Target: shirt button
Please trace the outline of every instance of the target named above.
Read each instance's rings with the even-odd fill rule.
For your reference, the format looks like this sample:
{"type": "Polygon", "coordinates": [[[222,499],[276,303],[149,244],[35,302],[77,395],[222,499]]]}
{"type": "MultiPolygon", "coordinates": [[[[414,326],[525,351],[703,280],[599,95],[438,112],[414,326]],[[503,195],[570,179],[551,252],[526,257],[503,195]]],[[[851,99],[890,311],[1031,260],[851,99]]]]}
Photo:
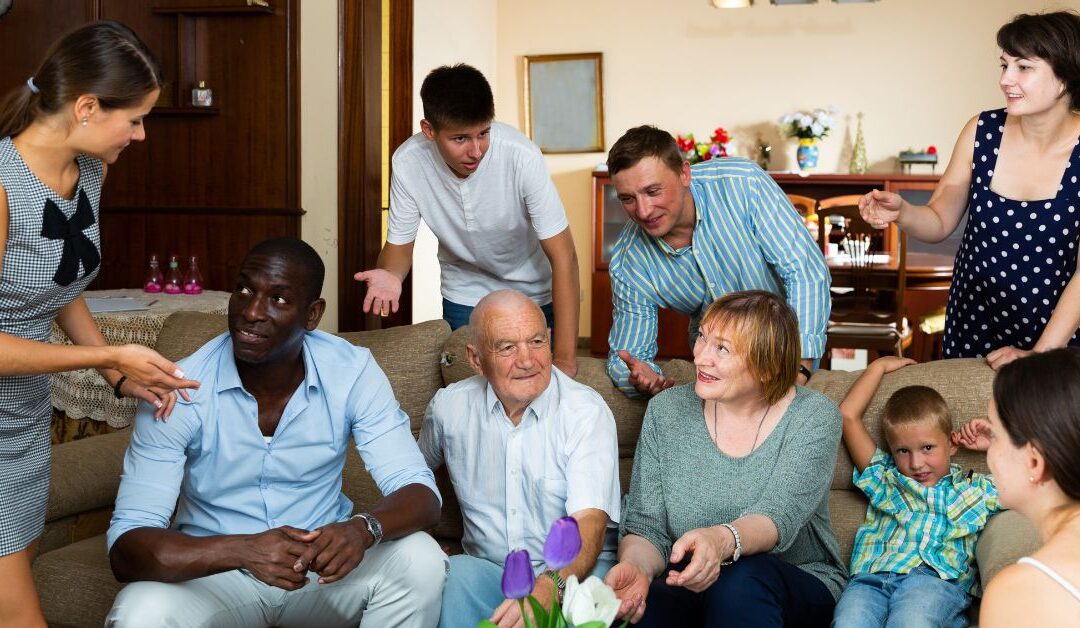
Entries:
{"type": "Polygon", "coordinates": [[[517,509],[515,508],[510,508],[509,510],[509,514],[514,515],[518,514],[517,513],[517,509]]]}

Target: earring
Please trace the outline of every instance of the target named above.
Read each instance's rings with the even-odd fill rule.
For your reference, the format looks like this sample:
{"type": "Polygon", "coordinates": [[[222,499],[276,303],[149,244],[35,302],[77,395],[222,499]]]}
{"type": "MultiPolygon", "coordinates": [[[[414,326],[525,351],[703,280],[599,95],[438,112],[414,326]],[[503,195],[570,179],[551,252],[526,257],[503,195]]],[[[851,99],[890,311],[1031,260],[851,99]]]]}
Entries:
{"type": "Polygon", "coordinates": [[[88,126],[88,117],[84,117],[81,121],[81,125],[84,127],[88,126]]]}
{"type": "Polygon", "coordinates": [[[1030,483],[1035,483],[1035,479],[1033,476],[1029,476],[1029,478],[1028,478],[1030,483]]]}

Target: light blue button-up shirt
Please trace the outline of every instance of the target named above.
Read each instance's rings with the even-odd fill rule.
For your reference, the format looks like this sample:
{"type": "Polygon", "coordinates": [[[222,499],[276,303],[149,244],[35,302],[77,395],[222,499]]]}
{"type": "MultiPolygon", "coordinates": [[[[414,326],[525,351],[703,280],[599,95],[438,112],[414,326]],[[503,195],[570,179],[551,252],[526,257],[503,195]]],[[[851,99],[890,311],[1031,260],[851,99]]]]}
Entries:
{"type": "Polygon", "coordinates": [[[637,393],[628,381],[629,370],[616,351],[625,350],[660,372],[652,361],[657,351],[657,307],[661,307],[692,315],[691,336],[696,333],[697,320],[714,300],[730,292],[755,289],[770,291],[784,296],[798,316],[802,358],[819,358],[824,350],[831,301],[830,292],[831,278],[822,254],[787,197],[775,181],[752,162],[741,158],[718,158],[692,166],[690,190],[697,209],[696,222],[690,246],[676,250],[660,238],[654,238],[632,221],[625,225],[614,248],[609,268],[614,309],[609,341],[608,371],[615,384],[628,395],[637,393]]]}
{"type": "Polygon", "coordinates": [[[180,363],[186,375],[203,383],[190,402],[179,400],[168,422],[154,422],[150,406],[140,403],[124,465],[116,506],[107,536],[109,549],[127,531],[141,527],[167,528],[176,505],[175,530],[194,536],[256,533],[286,525],[308,530],[348,519],[353,513],[353,503],[341,493],[342,471],[349,439],[353,439],[365,465],[384,496],[412,483],[422,484],[438,495],[434,480],[412,436],[409,421],[396,400],[387,379],[369,352],[329,333],[308,331],[303,341],[304,379],[289,399],[273,437],[266,441],[258,427],[258,403],[243,387],[235,365],[231,338],[227,333],[212,340],[180,363]]]}
{"type": "Polygon", "coordinates": [[[446,465],[460,505],[464,523],[463,547],[466,553],[501,565],[512,549],[528,549],[535,570],[543,567],[543,546],[552,521],[586,508],[603,510],[611,521],[599,558],[614,561],[617,543],[617,523],[620,517],[620,493],[616,431],[612,413],[598,393],[552,368],[551,384],[527,408],[517,426],[512,423],[487,380],[477,375],[440,390],[429,404],[418,444],[432,469],[446,465]]]}

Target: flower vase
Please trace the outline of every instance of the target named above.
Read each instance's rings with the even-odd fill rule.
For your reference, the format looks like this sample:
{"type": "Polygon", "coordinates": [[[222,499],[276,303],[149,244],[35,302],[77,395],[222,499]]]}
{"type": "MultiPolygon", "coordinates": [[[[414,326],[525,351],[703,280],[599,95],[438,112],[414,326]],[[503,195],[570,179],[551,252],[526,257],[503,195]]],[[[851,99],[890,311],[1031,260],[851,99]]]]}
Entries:
{"type": "Polygon", "coordinates": [[[819,151],[818,140],[814,138],[801,138],[799,142],[796,156],[798,165],[801,171],[807,172],[811,172],[817,168],[819,155],[819,151]]]}

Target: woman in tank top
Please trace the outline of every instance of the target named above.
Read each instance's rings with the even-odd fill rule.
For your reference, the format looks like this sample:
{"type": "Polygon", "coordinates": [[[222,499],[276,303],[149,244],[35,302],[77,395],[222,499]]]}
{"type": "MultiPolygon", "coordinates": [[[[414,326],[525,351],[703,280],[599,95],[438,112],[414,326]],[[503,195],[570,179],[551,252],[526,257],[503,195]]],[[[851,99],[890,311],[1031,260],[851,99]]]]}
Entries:
{"type": "Polygon", "coordinates": [[[1037,552],[1002,570],[987,586],[979,613],[981,628],[1028,626],[1080,627],[1080,349],[1068,347],[1034,354],[1003,366],[994,381],[988,424],[981,437],[988,440],[987,462],[995,478],[1002,504],[1031,520],[1043,544],[1037,552]]]}
{"type": "Polygon", "coordinates": [[[952,233],[967,211],[967,224],[956,257],[948,302],[943,350],[946,357],[984,357],[995,370],[1021,356],[1062,346],[1080,346],[1080,279],[1076,273],[1080,248],[1080,15],[1069,11],[1035,15],[1019,15],[997,32],[997,42],[1002,50],[999,84],[1007,103],[1004,109],[987,111],[970,119],[959,136],[947,168],[926,206],[914,206],[892,192],[872,191],[860,200],[861,215],[873,226],[883,229],[890,221],[918,240],[938,243],[952,233]]]}
{"type": "Polygon", "coordinates": [[[0,583],[0,626],[45,626],[29,566],[44,523],[50,468],[50,372],[96,367],[118,396],[136,397],[158,406],[157,417],[167,415],[175,401],[174,389],[197,387],[197,382],[186,380],[176,366],[152,350],[138,345],[107,346],[80,294],[96,275],[101,262],[98,214],[100,195],[106,168],[130,142],[145,139],[142,120],[156,100],[162,82],[160,68],[145,45],[126,26],[113,22],[98,22],[74,30],[53,44],[35,75],[10,93],[0,107],[0,583]],[[54,319],[75,345],[54,345],[47,342],[54,319]]]}

